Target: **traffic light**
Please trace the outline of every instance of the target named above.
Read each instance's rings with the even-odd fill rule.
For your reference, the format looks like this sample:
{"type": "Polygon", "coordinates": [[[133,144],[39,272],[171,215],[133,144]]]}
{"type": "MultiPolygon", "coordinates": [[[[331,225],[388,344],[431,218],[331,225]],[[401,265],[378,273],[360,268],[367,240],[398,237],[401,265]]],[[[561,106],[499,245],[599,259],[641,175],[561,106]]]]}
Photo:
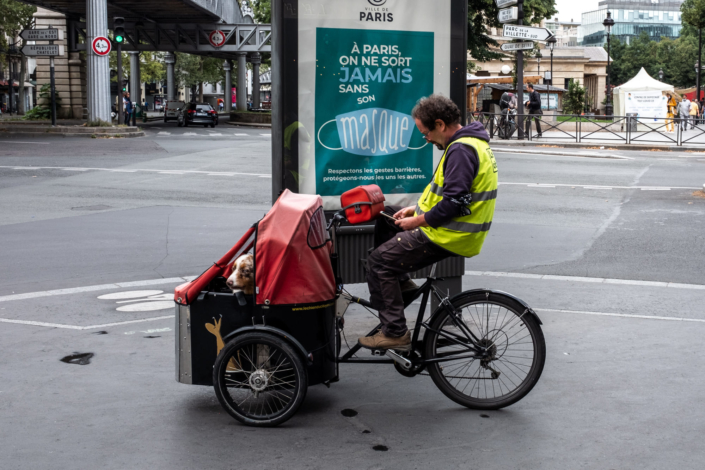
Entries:
{"type": "Polygon", "coordinates": [[[123,79],[122,87],[122,91],[124,92],[128,91],[128,86],[129,80],[127,79],[123,79]]]}
{"type": "Polygon", "coordinates": [[[114,41],[118,44],[124,43],[125,37],[125,31],[124,24],[125,26],[125,21],[123,17],[114,17],[114,41]]]}

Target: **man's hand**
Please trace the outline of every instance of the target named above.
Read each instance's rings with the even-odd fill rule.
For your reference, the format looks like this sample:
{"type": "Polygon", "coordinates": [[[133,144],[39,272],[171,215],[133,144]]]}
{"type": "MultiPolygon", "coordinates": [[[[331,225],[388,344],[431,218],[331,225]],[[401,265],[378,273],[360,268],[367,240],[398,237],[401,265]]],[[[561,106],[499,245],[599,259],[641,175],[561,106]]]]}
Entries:
{"type": "Polygon", "coordinates": [[[411,206],[404,208],[394,214],[393,217],[396,219],[402,219],[410,217],[413,217],[415,212],[415,206],[411,206]]]}

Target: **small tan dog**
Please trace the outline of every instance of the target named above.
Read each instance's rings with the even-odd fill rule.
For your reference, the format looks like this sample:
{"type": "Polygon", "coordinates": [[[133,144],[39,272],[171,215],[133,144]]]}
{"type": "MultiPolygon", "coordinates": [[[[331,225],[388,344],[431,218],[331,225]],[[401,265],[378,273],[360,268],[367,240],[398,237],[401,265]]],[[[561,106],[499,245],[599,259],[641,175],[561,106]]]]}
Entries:
{"type": "Polygon", "coordinates": [[[234,291],[240,290],[247,295],[252,295],[254,292],[254,277],[253,254],[247,254],[239,257],[234,261],[232,274],[227,278],[226,285],[234,291]]]}

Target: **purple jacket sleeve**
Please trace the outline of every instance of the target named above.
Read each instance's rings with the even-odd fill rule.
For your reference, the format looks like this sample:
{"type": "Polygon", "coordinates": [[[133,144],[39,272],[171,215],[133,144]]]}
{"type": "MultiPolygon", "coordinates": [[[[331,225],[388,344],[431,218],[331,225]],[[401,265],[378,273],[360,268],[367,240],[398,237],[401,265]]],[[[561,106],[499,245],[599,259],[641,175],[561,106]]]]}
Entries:
{"type": "Polygon", "coordinates": [[[451,202],[449,198],[457,199],[469,193],[478,170],[479,164],[479,159],[474,149],[466,145],[456,144],[447,153],[444,171],[443,199],[429,211],[425,215],[425,220],[429,226],[436,228],[461,215],[461,206],[451,202]]]}

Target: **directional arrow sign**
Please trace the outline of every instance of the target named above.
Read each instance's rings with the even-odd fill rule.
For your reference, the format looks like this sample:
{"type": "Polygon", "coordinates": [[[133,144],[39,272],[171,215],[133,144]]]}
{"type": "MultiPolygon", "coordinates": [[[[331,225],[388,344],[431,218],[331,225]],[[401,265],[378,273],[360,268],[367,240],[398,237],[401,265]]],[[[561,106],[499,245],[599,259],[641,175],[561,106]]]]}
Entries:
{"type": "Polygon", "coordinates": [[[24,40],[31,41],[56,41],[64,39],[63,30],[52,28],[50,29],[33,29],[23,30],[20,35],[24,40]]]}
{"type": "Polygon", "coordinates": [[[518,0],[495,0],[498,7],[499,8],[503,8],[509,6],[518,4],[518,0]]]}
{"type": "Polygon", "coordinates": [[[518,20],[518,7],[513,7],[509,8],[500,10],[498,18],[500,23],[506,23],[516,21],[518,20]]]}
{"type": "Polygon", "coordinates": [[[534,46],[534,42],[522,42],[520,43],[506,43],[501,45],[501,50],[507,52],[522,50],[531,50],[534,46]]]}
{"type": "Polygon", "coordinates": [[[44,56],[59,56],[63,55],[64,51],[63,46],[57,45],[25,45],[21,50],[22,54],[29,57],[44,56]]]}
{"type": "Polygon", "coordinates": [[[552,37],[552,33],[548,29],[524,26],[510,25],[505,24],[503,28],[503,37],[515,38],[539,41],[545,41],[551,37],[552,37]]]}

